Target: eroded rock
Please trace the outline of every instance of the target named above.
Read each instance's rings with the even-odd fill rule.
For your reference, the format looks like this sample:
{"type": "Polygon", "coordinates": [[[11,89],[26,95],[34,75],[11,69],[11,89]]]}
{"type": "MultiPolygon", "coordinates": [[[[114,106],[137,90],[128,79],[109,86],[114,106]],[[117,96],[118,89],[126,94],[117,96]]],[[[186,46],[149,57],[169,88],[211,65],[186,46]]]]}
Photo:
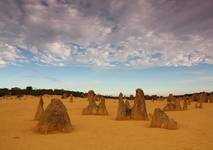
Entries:
{"type": "Polygon", "coordinates": [[[36,131],[40,133],[45,134],[55,131],[64,132],[70,132],[72,129],[71,121],[66,108],[62,102],[58,99],[52,99],[50,104],[47,107],[40,119],[39,123],[37,124],[36,131]]]}
{"type": "Polygon", "coordinates": [[[162,110],[160,108],[156,108],[154,111],[154,113],[153,113],[150,127],[157,128],[163,128],[171,130],[174,130],[178,128],[177,123],[174,119],[169,118],[167,114],[162,110]]]}

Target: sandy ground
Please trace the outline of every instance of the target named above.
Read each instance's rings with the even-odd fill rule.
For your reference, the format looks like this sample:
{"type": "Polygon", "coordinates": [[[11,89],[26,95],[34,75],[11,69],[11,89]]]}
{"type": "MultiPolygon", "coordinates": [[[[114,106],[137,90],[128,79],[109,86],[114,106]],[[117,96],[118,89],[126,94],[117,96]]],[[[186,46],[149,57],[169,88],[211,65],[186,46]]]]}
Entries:
{"type": "MultiPolygon", "coordinates": [[[[85,99],[75,98],[73,103],[70,103],[68,99],[64,99],[63,102],[67,107],[74,129],[72,133],[61,133],[42,135],[34,132],[33,129],[38,122],[32,121],[34,114],[36,110],[39,98],[33,97],[25,97],[18,101],[15,97],[10,97],[5,100],[0,100],[0,150],[78,150],[213,150],[213,104],[205,104],[203,109],[194,109],[194,104],[192,103],[190,110],[184,111],[168,112],[169,116],[175,119],[179,123],[180,129],[176,130],[170,130],[155,128],[149,128],[150,121],[118,121],[114,120],[116,113],[117,105],[117,101],[113,100],[107,100],[106,105],[109,112],[109,116],[82,116],[81,113],[82,109],[87,105],[87,101],[85,99]]],[[[162,108],[166,103],[158,101],[156,102],[146,101],[147,107],[149,113],[152,113],[154,108],[158,107],[162,108]]],[[[44,96],[45,108],[50,100],[51,96],[44,96]]]]}

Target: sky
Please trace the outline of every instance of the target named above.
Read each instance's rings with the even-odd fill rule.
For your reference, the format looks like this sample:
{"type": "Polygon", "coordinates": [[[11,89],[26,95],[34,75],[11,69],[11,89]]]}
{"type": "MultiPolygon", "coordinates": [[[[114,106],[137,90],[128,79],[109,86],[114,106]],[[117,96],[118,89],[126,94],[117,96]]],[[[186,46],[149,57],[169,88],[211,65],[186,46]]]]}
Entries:
{"type": "Polygon", "coordinates": [[[85,92],[91,89],[100,94],[113,95],[117,95],[120,91],[126,95],[135,94],[135,88],[142,88],[146,94],[168,95],[169,93],[178,94],[206,91],[213,91],[213,0],[103,0],[0,0],[0,88],[4,88],[33,86],[35,88],[57,88],[71,90],[76,90],[85,92]]]}

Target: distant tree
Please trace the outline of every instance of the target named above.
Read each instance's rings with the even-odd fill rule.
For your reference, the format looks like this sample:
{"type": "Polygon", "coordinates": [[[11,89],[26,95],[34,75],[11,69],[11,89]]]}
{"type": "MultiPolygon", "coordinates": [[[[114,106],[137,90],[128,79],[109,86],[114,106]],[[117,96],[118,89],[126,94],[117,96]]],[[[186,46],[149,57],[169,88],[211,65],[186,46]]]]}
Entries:
{"type": "Polygon", "coordinates": [[[1,90],[0,88],[0,96],[10,95],[10,90],[6,88],[2,88],[1,90]]]}
{"type": "Polygon", "coordinates": [[[11,95],[21,95],[22,93],[21,89],[17,87],[13,87],[12,89],[11,87],[11,95]]]}
{"type": "Polygon", "coordinates": [[[132,100],[134,100],[134,95],[130,95],[129,99],[132,100]]]}
{"type": "Polygon", "coordinates": [[[29,86],[27,87],[26,88],[26,89],[24,93],[28,95],[32,95],[32,90],[34,89],[30,86],[29,86]]]}
{"type": "Polygon", "coordinates": [[[22,89],[18,87],[14,87],[12,88],[10,89],[15,91],[16,90],[20,90],[22,89]]]}
{"type": "Polygon", "coordinates": [[[152,100],[157,100],[159,98],[157,97],[159,96],[155,95],[150,96],[152,97],[152,100]]]}
{"type": "Polygon", "coordinates": [[[33,90],[32,86],[27,86],[29,87],[26,87],[27,92],[28,91],[32,91],[33,90]]]}

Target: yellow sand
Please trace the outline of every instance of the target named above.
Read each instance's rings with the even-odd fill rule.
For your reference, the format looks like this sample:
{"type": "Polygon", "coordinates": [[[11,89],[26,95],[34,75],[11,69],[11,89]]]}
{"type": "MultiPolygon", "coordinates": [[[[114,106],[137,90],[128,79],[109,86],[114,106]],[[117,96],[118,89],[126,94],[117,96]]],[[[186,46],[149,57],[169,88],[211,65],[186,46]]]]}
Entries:
{"type": "MultiPolygon", "coordinates": [[[[33,129],[37,122],[32,121],[36,110],[39,98],[30,96],[26,96],[18,100],[16,97],[0,98],[0,150],[213,150],[213,104],[204,104],[204,109],[195,109],[193,102],[188,111],[184,111],[168,112],[169,116],[175,119],[179,123],[180,129],[176,130],[170,130],[155,128],[149,128],[150,121],[118,121],[114,120],[116,113],[117,105],[117,101],[113,100],[107,100],[106,105],[109,112],[109,116],[82,116],[81,113],[82,109],[87,105],[86,99],[74,98],[74,102],[70,104],[69,99],[64,99],[63,101],[68,110],[74,130],[70,133],[61,133],[42,135],[34,132],[33,129]]],[[[166,103],[158,101],[156,102],[146,101],[147,107],[149,113],[152,113],[155,107],[163,107],[166,103]]],[[[45,96],[44,98],[45,108],[50,101],[51,96],[45,96]]]]}

